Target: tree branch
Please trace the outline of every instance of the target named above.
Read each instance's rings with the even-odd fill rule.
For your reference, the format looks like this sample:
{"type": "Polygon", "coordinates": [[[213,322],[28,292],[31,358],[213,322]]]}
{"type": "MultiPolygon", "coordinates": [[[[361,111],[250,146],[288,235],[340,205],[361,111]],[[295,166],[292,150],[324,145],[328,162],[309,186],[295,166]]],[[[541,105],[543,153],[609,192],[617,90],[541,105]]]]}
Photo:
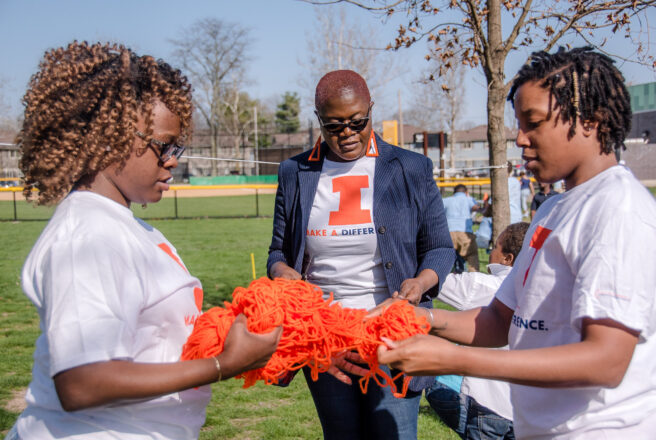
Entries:
{"type": "Polygon", "coordinates": [[[351,0],[329,0],[325,1],[311,0],[302,0],[303,2],[315,5],[327,5],[340,3],[344,3],[351,4],[366,10],[373,11],[387,11],[391,8],[393,8],[400,4],[405,3],[405,0],[398,0],[388,5],[378,7],[368,6],[360,2],[351,0]]]}
{"type": "Polygon", "coordinates": [[[502,49],[504,56],[508,54],[512,48],[516,39],[525,23],[526,18],[530,10],[532,4],[532,0],[528,0],[525,4],[522,9],[522,13],[521,13],[510,34],[504,43],[502,49]]]}

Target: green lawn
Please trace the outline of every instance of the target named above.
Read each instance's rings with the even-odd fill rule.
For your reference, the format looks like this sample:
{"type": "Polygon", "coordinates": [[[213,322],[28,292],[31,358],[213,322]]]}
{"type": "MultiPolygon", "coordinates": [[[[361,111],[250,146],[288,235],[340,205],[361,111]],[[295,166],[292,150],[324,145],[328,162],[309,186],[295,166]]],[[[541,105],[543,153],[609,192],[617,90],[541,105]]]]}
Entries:
{"type": "MultiPolygon", "coordinates": [[[[191,272],[201,279],[205,293],[204,307],[208,308],[229,298],[234,287],[246,285],[252,278],[250,254],[254,253],[258,277],[265,274],[266,257],[272,226],[272,218],[243,218],[233,219],[155,220],[150,222],[164,233],[176,247],[191,272]]],[[[21,265],[45,224],[44,220],[43,221],[0,222],[0,293],[0,348],[4,355],[0,359],[0,432],[4,435],[14,422],[20,410],[16,408],[30,380],[34,342],[38,334],[38,317],[34,308],[22,294],[19,281],[21,265]]],[[[229,380],[213,386],[214,394],[208,410],[206,423],[200,439],[321,439],[321,430],[311,398],[303,379],[300,375],[286,388],[258,385],[246,390],[241,389],[241,381],[229,380]]],[[[419,439],[457,439],[457,435],[441,424],[423,399],[419,419],[419,439]]],[[[227,198],[204,199],[204,204],[215,203],[225,209],[239,211],[242,207],[231,205],[227,198]]],[[[47,215],[49,211],[41,208],[24,207],[34,214],[47,215]]],[[[169,208],[152,205],[145,210],[164,209],[169,208]]],[[[203,203],[189,201],[199,209],[203,203]]],[[[142,207],[136,207],[135,211],[139,213],[142,207]]]]}
{"type": "MultiPolygon", "coordinates": [[[[275,200],[275,194],[259,194],[256,199],[255,195],[214,197],[172,198],[165,198],[156,204],[148,205],[144,208],[140,205],[133,205],[132,209],[136,215],[144,219],[203,218],[228,218],[243,217],[272,216],[275,200]]],[[[13,201],[0,201],[0,220],[47,220],[52,215],[53,207],[38,207],[26,202],[19,193],[15,205],[13,201]]]]}

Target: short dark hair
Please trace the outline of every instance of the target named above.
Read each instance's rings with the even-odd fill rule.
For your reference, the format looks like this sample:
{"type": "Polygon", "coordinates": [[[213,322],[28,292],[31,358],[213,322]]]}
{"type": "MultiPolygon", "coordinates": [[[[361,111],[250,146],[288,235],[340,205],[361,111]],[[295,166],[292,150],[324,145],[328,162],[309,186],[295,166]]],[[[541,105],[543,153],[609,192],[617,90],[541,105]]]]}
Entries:
{"type": "Polygon", "coordinates": [[[454,193],[462,192],[466,192],[467,190],[466,186],[463,184],[459,184],[454,187],[454,193]]]}
{"type": "Polygon", "coordinates": [[[368,102],[372,100],[366,82],[362,76],[351,70],[336,70],[326,74],[321,78],[316,87],[315,94],[315,108],[320,112],[327,102],[331,99],[337,96],[341,96],[345,93],[352,92],[358,97],[368,102]]]}
{"type": "Polygon", "coordinates": [[[508,99],[513,105],[516,92],[525,82],[540,81],[543,88],[548,89],[558,108],[563,121],[572,123],[568,136],[573,138],[578,119],[598,123],[597,135],[603,153],[610,154],[616,149],[625,148],[624,140],[631,126],[632,114],[630,104],[630,97],[622,75],[608,56],[595,52],[589,47],[574,48],[568,51],[561,47],[553,55],[541,50],[530,55],[529,62],[521,68],[510,89],[508,99]]]}
{"type": "Polygon", "coordinates": [[[525,235],[530,225],[526,222],[520,222],[509,225],[500,235],[502,251],[505,254],[513,254],[513,264],[516,259],[521,249],[525,235]]]}

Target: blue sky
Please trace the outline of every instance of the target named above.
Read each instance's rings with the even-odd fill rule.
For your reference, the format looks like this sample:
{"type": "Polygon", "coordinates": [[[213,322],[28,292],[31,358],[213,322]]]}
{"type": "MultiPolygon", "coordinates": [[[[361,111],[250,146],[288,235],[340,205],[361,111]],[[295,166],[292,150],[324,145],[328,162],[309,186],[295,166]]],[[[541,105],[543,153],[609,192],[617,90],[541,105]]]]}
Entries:
{"type": "MultiPolygon", "coordinates": [[[[4,95],[13,112],[18,112],[20,98],[30,77],[36,70],[45,49],[64,45],[74,39],[92,41],[115,41],[123,43],[139,53],[149,54],[170,60],[172,48],[168,40],[180,36],[181,30],[201,18],[214,17],[227,21],[236,22],[251,29],[253,38],[249,76],[253,81],[247,90],[253,97],[265,100],[280,96],[286,91],[303,92],[297,82],[303,68],[297,63],[306,51],[305,37],[316,28],[313,5],[295,0],[196,0],[185,1],[158,0],[0,0],[0,78],[5,81],[4,95]]],[[[403,96],[411,97],[410,88],[424,66],[424,45],[420,44],[414,49],[402,51],[399,56],[403,57],[403,74],[388,86],[393,97],[402,89],[403,96]]],[[[467,79],[467,109],[463,119],[473,123],[485,123],[485,90],[482,73],[471,73],[467,79]]],[[[394,38],[396,25],[392,22],[383,23],[380,18],[354,7],[347,7],[348,15],[364,24],[373,24],[380,27],[382,39],[375,45],[383,46],[394,38]]],[[[635,83],[656,81],[656,74],[651,70],[630,65],[621,66],[628,82],[635,83]]],[[[378,106],[379,118],[395,112],[396,108],[382,109],[378,106]]],[[[517,67],[509,63],[508,70],[514,73],[517,67]]],[[[395,98],[386,107],[396,106],[395,98]]]]}

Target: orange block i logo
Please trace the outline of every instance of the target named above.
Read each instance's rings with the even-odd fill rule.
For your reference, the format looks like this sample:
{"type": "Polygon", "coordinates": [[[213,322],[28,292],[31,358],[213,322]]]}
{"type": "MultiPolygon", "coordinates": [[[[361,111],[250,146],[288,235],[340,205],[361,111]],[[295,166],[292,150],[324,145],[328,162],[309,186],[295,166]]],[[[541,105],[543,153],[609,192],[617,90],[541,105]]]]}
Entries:
{"type": "Polygon", "coordinates": [[[340,194],[339,199],[339,207],[338,211],[331,211],[329,217],[329,225],[333,226],[340,225],[351,225],[367,223],[371,223],[371,212],[369,209],[363,210],[361,206],[361,188],[369,188],[369,178],[366,174],[359,176],[347,176],[337,177],[332,180],[333,188],[333,192],[337,192],[340,194]]]}

